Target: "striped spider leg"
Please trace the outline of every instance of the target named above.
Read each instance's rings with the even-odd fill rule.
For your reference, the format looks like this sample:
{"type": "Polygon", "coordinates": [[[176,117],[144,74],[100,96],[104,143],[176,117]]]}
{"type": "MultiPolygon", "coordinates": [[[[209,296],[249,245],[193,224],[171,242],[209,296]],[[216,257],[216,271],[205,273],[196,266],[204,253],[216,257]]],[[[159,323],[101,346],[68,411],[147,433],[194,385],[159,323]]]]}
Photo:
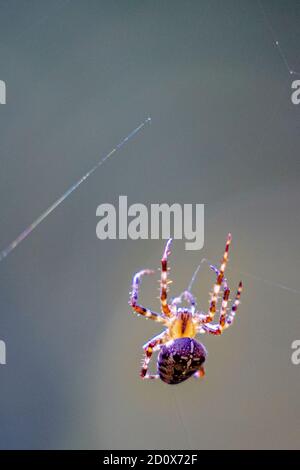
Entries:
{"type": "Polygon", "coordinates": [[[230,291],[228,288],[223,290],[224,292],[220,311],[219,324],[206,323],[202,323],[200,318],[199,332],[204,331],[202,332],[207,332],[214,335],[219,335],[232,324],[238,308],[243,287],[242,283],[240,280],[234,301],[231,310],[229,314],[227,314],[227,306],[229,298],[230,291]]]}
{"type": "Polygon", "coordinates": [[[167,329],[160,334],[154,337],[150,340],[143,346],[144,352],[145,353],[140,374],[141,378],[144,379],[158,379],[160,375],[156,374],[149,374],[148,371],[149,364],[153,353],[154,352],[158,350],[162,344],[166,343],[170,338],[167,329]]]}
{"type": "Polygon", "coordinates": [[[230,292],[227,281],[224,275],[225,268],[228,261],[228,253],[231,240],[231,234],[228,234],[225,250],[220,269],[219,269],[212,265],[210,266],[217,276],[217,280],[214,286],[210,306],[209,313],[206,315],[197,311],[196,315],[198,322],[198,332],[203,333],[207,332],[215,335],[219,335],[232,324],[239,304],[243,286],[241,281],[240,281],[233,304],[232,305],[231,312],[227,315],[227,308],[230,292]],[[216,308],[218,299],[218,295],[222,286],[223,286],[223,296],[220,311],[219,322],[216,324],[212,324],[212,321],[216,312],[216,308]]]}
{"type": "Polygon", "coordinates": [[[135,312],[148,318],[161,323],[166,324],[166,318],[163,314],[157,313],[143,306],[138,304],[138,295],[140,282],[143,275],[148,275],[153,274],[156,272],[148,269],[144,269],[134,275],[133,279],[132,288],[130,299],[129,303],[135,312]]]}
{"type": "MultiPolygon", "coordinates": [[[[204,316],[202,314],[202,323],[211,323],[213,320],[216,313],[218,298],[221,287],[224,282],[224,274],[228,259],[229,248],[232,238],[230,233],[228,233],[225,249],[221,263],[221,265],[219,270],[213,267],[212,267],[215,271],[217,275],[217,279],[212,291],[209,309],[209,313],[204,316]]],[[[224,294],[228,289],[226,279],[225,280],[223,303],[225,301],[226,296],[228,302],[229,293],[224,294]]]]}
{"type": "MultiPolygon", "coordinates": [[[[138,294],[142,276],[145,275],[153,274],[156,272],[148,269],[144,269],[134,275],[133,279],[131,295],[129,303],[135,312],[147,318],[166,325],[167,323],[167,319],[164,314],[157,313],[143,306],[138,304],[138,294]]],[[[158,349],[161,344],[165,342],[169,339],[168,332],[166,329],[162,333],[156,336],[149,341],[143,346],[144,352],[144,357],[142,367],[140,373],[141,378],[146,379],[154,379],[158,378],[158,375],[148,374],[148,369],[151,358],[154,351],[158,349]]]]}
{"type": "Polygon", "coordinates": [[[160,292],[161,310],[164,315],[168,317],[171,317],[171,311],[167,301],[168,283],[169,285],[172,281],[168,280],[168,273],[169,269],[167,264],[168,262],[168,255],[170,255],[170,248],[172,241],[171,237],[167,242],[161,261],[161,271],[160,288],[160,292]]]}

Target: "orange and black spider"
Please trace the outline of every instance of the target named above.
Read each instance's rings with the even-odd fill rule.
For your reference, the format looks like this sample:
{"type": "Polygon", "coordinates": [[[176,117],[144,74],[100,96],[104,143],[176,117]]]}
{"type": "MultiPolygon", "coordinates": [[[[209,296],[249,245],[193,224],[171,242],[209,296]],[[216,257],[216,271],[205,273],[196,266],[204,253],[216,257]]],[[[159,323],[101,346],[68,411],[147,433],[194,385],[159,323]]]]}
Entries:
{"type": "Polygon", "coordinates": [[[203,365],[207,354],[205,347],[193,338],[198,334],[209,333],[215,335],[219,335],[232,324],[239,304],[242,290],[242,282],[239,283],[238,289],[230,313],[226,312],[230,293],[224,273],[228,259],[228,253],[232,234],[228,234],[226,245],[220,269],[211,266],[217,277],[211,295],[210,306],[207,314],[196,310],[196,303],[192,293],[188,290],[184,291],[180,296],[173,299],[169,305],[167,298],[168,284],[172,281],[168,280],[168,271],[167,262],[172,239],[168,239],[161,262],[160,296],[161,306],[161,313],[156,313],[138,304],[138,290],[142,275],[152,274],[156,271],[146,269],[134,274],[131,294],[129,303],[135,312],[164,325],[165,329],[162,333],[154,337],[143,346],[145,354],[140,375],[143,379],[160,379],[169,384],[178,384],[192,376],[203,377],[205,373],[203,365]],[[148,374],[148,367],[153,352],[159,350],[157,365],[157,374],[148,374]],[[212,324],[217,308],[218,296],[222,288],[223,294],[218,323],[212,324]],[[181,308],[177,306],[184,300],[189,304],[189,308],[181,308]]]}

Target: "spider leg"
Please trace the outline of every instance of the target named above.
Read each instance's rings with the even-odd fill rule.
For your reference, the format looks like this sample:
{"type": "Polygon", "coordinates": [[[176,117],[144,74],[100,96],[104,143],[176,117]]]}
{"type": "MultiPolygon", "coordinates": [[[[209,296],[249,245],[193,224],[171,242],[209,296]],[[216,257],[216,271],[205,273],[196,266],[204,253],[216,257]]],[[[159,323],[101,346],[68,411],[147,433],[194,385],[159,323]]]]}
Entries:
{"type": "MultiPolygon", "coordinates": [[[[205,323],[206,320],[207,322],[208,315],[201,311],[197,311],[194,315],[196,320],[196,324],[198,324],[198,328],[200,331],[199,325],[201,325],[201,323],[205,323]]],[[[210,267],[219,277],[220,271],[216,266],[212,265],[210,265],[210,267]]],[[[227,289],[228,287],[227,280],[224,276],[222,283],[224,287],[224,289],[227,289]]],[[[203,329],[202,333],[206,332],[203,329]]]]}
{"type": "Polygon", "coordinates": [[[227,306],[230,293],[230,289],[229,288],[225,288],[224,291],[223,296],[220,313],[219,324],[221,328],[224,328],[226,321],[227,306]]]}
{"type": "Polygon", "coordinates": [[[227,328],[232,324],[236,314],[240,301],[240,299],[243,287],[242,281],[240,281],[238,287],[238,288],[233,305],[231,311],[226,320],[225,327],[226,328],[227,328]]]}
{"type": "Polygon", "coordinates": [[[205,375],[205,370],[204,366],[201,366],[199,370],[195,372],[194,377],[198,379],[201,378],[203,378],[205,375]]]}
{"type": "Polygon", "coordinates": [[[216,282],[214,285],[210,303],[209,312],[206,317],[202,319],[203,323],[211,323],[215,315],[218,298],[221,286],[224,281],[224,273],[228,259],[228,254],[229,248],[231,241],[231,234],[228,234],[224,253],[220,268],[218,271],[216,268],[217,278],[216,282]]]}
{"type": "Polygon", "coordinates": [[[142,306],[137,303],[138,299],[138,291],[142,276],[152,274],[155,272],[151,270],[145,269],[135,274],[133,278],[132,289],[129,302],[134,311],[143,316],[154,321],[162,323],[166,323],[166,319],[160,314],[152,311],[142,306]]]}
{"type": "Polygon", "coordinates": [[[240,282],[238,288],[232,307],[230,314],[228,314],[226,318],[226,312],[230,289],[224,290],[224,292],[219,323],[220,324],[211,325],[213,324],[202,324],[199,328],[209,333],[215,335],[219,335],[232,324],[239,304],[242,290],[243,286],[242,287],[242,282],[240,282]]]}
{"type": "Polygon", "coordinates": [[[140,373],[140,377],[143,379],[158,379],[160,375],[156,374],[147,374],[149,365],[153,352],[157,350],[158,349],[160,345],[167,341],[169,338],[167,331],[164,331],[164,332],[156,336],[146,343],[143,347],[145,355],[140,373]]]}
{"type": "MultiPolygon", "coordinates": [[[[224,328],[226,320],[227,306],[230,293],[230,290],[227,286],[224,290],[222,302],[220,310],[219,324],[217,325],[210,325],[214,328],[218,326],[222,329],[224,328]]],[[[206,328],[207,322],[206,324],[207,315],[204,314],[200,312],[196,312],[195,316],[196,318],[197,332],[200,333],[204,333],[209,330],[206,328]]],[[[218,334],[220,333],[215,333],[218,334]]]]}
{"type": "MultiPolygon", "coordinates": [[[[201,323],[205,323],[207,316],[207,314],[203,313],[205,312],[197,311],[194,315],[196,319],[196,324],[198,324],[198,327],[201,326],[201,323]]],[[[210,267],[219,277],[220,271],[220,270],[215,266],[214,265],[210,265],[210,267]]],[[[227,280],[224,276],[222,284],[224,288],[224,290],[228,290],[228,285],[227,280]]],[[[204,329],[201,333],[205,333],[204,329]]],[[[225,314],[226,312],[226,307],[225,309],[225,314]]],[[[199,328],[197,329],[201,330],[201,328],[199,328]]],[[[222,312],[222,308],[221,306],[221,310],[222,312]]]]}
{"type": "Polygon", "coordinates": [[[161,270],[160,289],[160,293],[161,309],[162,313],[168,317],[172,316],[171,315],[171,311],[167,302],[167,298],[168,284],[172,282],[168,279],[168,269],[167,262],[168,256],[170,253],[170,246],[172,241],[171,237],[167,243],[165,247],[165,248],[161,262],[161,270]]]}
{"type": "MultiPolygon", "coordinates": [[[[220,271],[216,266],[212,265],[210,265],[210,267],[217,275],[218,277],[220,273],[220,271]]],[[[224,276],[223,279],[223,284],[225,290],[228,286],[227,280],[224,276]]]]}
{"type": "MultiPolygon", "coordinates": [[[[227,280],[224,276],[223,278],[223,282],[222,283],[224,288],[223,297],[222,303],[220,311],[220,316],[219,323],[223,328],[225,324],[226,315],[227,311],[227,306],[230,293],[230,288],[229,290],[227,280]]],[[[220,274],[220,270],[217,269],[214,265],[210,265],[210,267],[217,275],[218,277],[220,274]]]]}

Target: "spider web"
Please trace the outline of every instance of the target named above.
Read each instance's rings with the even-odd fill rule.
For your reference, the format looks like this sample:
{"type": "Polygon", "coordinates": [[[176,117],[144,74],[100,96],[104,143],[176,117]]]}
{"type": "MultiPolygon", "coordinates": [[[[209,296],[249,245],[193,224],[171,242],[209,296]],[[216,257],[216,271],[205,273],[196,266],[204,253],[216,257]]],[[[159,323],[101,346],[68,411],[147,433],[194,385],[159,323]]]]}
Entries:
{"type": "Polygon", "coordinates": [[[300,77],[300,71],[297,71],[292,68],[286,54],[279,41],[278,38],[277,34],[263,4],[263,0],[258,0],[258,3],[261,10],[266,24],[271,34],[272,39],[275,47],[285,67],[290,75],[299,75],[300,77]]]}
{"type": "MultiPolygon", "coordinates": [[[[265,283],[272,287],[276,287],[297,295],[300,295],[300,290],[287,286],[281,283],[277,283],[277,282],[267,279],[261,277],[243,270],[239,270],[230,267],[226,267],[226,270],[230,270],[237,273],[250,278],[260,283],[265,283]]],[[[212,261],[206,258],[202,258],[194,273],[188,286],[188,289],[190,292],[195,281],[197,276],[203,265],[205,263],[209,265],[218,265],[218,263],[212,261]]]]}
{"type": "Polygon", "coordinates": [[[124,138],[108,153],[102,158],[86,173],[76,182],[61,196],[51,205],[30,225],[21,232],[19,236],[15,239],[4,249],[0,253],[0,262],[4,260],[12,251],[34,231],[38,226],[68,198],[71,194],[77,190],[79,186],[83,183],[107,160],[115,153],[119,150],[131,139],[141,130],[149,123],[151,122],[151,118],[147,117],[143,122],[132,131],[124,138]]]}

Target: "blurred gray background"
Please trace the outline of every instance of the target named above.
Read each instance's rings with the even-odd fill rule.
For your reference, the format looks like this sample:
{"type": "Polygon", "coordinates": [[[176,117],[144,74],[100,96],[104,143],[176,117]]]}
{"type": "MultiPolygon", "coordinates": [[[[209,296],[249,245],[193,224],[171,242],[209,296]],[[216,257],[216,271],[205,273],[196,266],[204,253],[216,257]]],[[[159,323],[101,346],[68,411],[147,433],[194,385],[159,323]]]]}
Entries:
{"type": "MultiPolygon", "coordinates": [[[[7,83],[7,104],[0,107],[0,241],[2,249],[98,160],[149,114],[153,122],[99,170],[0,265],[0,338],[7,343],[7,365],[0,367],[0,448],[69,448],[130,449],[299,448],[300,414],[300,367],[291,364],[291,342],[300,338],[299,285],[299,199],[299,107],[291,104],[291,78],[274,43],[258,2],[250,0],[119,1],[73,0],[1,0],[0,5],[0,78],[7,83]],[[161,328],[133,315],[127,303],[132,274],[142,267],[158,268],[164,240],[100,241],[96,238],[96,207],[103,202],[117,203],[119,194],[127,194],[129,204],[158,202],[205,203],[205,245],[201,251],[185,251],[183,240],[174,242],[171,260],[172,296],[185,289],[201,257],[220,260],[228,230],[234,234],[227,277],[233,290],[241,277],[246,285],[236,323],[220,337],[201,337],[209,352],[204,381],[190,380],[174,388],[159,381],[147,383],[138,379],[143,344],[161,328]]],[[[291,68],[300,71],[299,48],[300,1],[266,0],[262,1],[291,68]]],[[[200,308],[205,311],[214,277],[205,266],[193,288],[200,308]]],[[[149,278],[142,285],[141,302],[158,310],[156,279],[149,278]]]]}

